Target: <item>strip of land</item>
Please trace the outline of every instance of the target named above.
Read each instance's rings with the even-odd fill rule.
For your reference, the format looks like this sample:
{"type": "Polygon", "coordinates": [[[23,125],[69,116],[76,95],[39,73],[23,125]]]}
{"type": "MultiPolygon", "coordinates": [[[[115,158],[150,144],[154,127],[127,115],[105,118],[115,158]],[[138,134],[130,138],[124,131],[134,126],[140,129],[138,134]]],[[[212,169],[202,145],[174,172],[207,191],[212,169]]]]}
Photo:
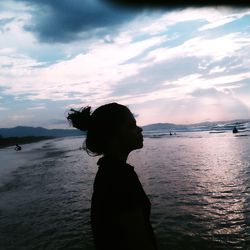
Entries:
{"type": "Polygon", "coordinates": [[[56,137],[46,136],[29,136],[25,137],[11,137],[1,138],[0,136],[0,148],[3,148],[11,146],[15,146],[17,144],[19,145],[31,143],[40,141],[44,140],[53,139],[56,137]]]}

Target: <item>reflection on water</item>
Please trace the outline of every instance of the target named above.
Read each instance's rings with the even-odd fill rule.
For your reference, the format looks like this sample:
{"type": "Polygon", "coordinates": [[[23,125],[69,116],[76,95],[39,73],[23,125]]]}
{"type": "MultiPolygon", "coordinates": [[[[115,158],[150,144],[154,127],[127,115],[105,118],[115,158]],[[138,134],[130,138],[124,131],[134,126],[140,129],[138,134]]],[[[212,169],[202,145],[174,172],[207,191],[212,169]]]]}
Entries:
{"type": "Polygon", "coordinates": [[[146,144],[147,150],[134,154],[132,161],[138,165],[145,188],[151,196],[153,219],[157,233],[162,249],[205,249],[250,249],[249,237],[250,233],[249,222],[249,215],[247,215],[250,211],[249,198],[250,144],[249,139],[245,138],[240,139],[229,135],[205,135],[189,138],[174,138],[150,139],[146,140],[146,144]],[[153,155],[153,157],[147,157],[147,155],[153,155]]]}
{"type": "Polygon", "coordinates": [[[201,191],[204,193],[204,200],[208,203],[207,207],[212,221],[214,222],[214,226],[210,232],[214,235],[229,235],[240,234],[244,235],[244,231],[246,227],[244,214],[246,201],[246,197],[245,192],[247,187],[244,183],[246,180],[246,171],[249,166],[249,162],[246,162],[242,157],[241,153],[243,149],[239,148],[243,145],[236,141],[232,142],[231,140],[221,142],[220,137],[216,139],[215,146],[211,147],[208,142],[204,145],[204,149],[207,153],[203,160],[203,165],[206,170],[199,176],[198,176],[200,184],[203,187],[201,191]]]}
{"type": "MultiPolygon", "coordinates": [[[[184,133],[175,137],[146,139],[144,148],[131,154],[129,161],[135,168],[152,203],[152,222],[155,229],[160,249],[182,250],[205,249],[250,249],[250,181],[250,142],[248,137],[237,138],[230,134],[214,135],[203,133],[184,133]]],[[[33,249],[86,249],[93,250],[92,238],[89,222],[90,203],[93,181],[97,168],[96,163],[97,159],[88,157],[85,153],[79,150],[82,142],[82,138],[68,138],[54,140],[41,144],[39,154],[37,148],[26,149],[25,156],[28,162],[15,170],[7,183],[0,187],[0,244],[3,250],[22,249],[26,250],[33,249]]]]}

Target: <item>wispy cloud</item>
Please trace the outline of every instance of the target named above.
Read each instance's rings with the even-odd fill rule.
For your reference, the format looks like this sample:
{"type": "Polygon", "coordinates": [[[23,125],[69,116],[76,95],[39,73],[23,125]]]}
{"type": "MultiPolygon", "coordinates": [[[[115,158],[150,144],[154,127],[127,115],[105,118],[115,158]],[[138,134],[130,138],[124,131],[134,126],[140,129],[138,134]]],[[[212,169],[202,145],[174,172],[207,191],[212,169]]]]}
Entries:
{"type": "Polygon", "coordinates": [[[202,58],[207,58],[211,60],[220,60],[226,57],[237,56],[237,51],[245,49],[249,47],[250,36],[239,33],[232,33],[234,34],[229,34],[216,38],[196,37],[187,41],[180,45],[175,47],[167,48],[163,47],[155,49],[155,50],[150,52],[148,56],[145,59],[145,61],[149,61],[150,63],[164,61],[182,57],[193,57],[191,56],[202,58]]]}
{"type": "Polygon", "coordinates": [[[107,95],[115,82],[119,81],[138,72],[139,65],[135,63],[128,64],[124,64],[124,62],[142,53],[150,47],[158,45],[165,40],[165,36],[151,38],[143,41],[133,43],[125,42],[120,35],[116,41],[110,44],[102,41],[93,44],[88,53],[78,55],[72,59],[63,61],[52,65],[46,68],[40,68],[34,67],[40,64],[30,58],[19,55],[15,55],[11,58],[7,57],[5,63],[13,64],[12,71],[6,69],[2,77],[2,82],[9,86],[5,93],[19,94],[24,93],[36,93],[35,97],[31,94],[30,98],[43,99],[74,99],[74,97],[77,99],[84,95],[93,93],[93,95],[99,94],[101,96],[107,95]],[[77,92],[78,95],[68,97],[68,93],[77,92]],[[8,81],[11,75],[12,82],[8,81]]]}
{"type": "MultiPolygon", "coordinates": [[[[208,15],[209,17],[208,19],[207,17],[208,24],[205,25],[198,29],[201,31],[217,28],[226,24],[230,23],[234,21],[242,18],[242,17],[250,15],[250,9],[245,10],[244,12],[234,13],[230,13],[225,15],[224,11],[226,11],[227,12],[231,8],[223,10],[223,8],[219,8],[222,13],[218,12],[213,14],[208,15]]],[[[231,10],[233,12],[235,11],[232,7],[231,10]]]]}
{"type": "Polygon", "coordinates": [[[28,107],[27,110],[39,110],[44,109],[47,107],[45,106],[35,106],[33,107],[28,107]]]}

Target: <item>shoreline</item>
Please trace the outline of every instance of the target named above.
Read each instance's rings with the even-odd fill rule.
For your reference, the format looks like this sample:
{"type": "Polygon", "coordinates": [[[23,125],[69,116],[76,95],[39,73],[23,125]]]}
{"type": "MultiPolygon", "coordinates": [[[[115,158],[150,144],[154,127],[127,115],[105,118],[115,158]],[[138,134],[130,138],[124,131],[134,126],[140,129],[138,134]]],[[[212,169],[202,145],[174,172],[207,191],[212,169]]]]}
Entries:
{"type": "Polygon", "coordinates": [[[0,149],[12,146],[15,146],[17,144],[19,145],[32,143],[34,142],[38,142],[44,140],[54,139],[57,137],[47,136],[27,136],[25,137],[12,137],[0,138],[0,149]]]}

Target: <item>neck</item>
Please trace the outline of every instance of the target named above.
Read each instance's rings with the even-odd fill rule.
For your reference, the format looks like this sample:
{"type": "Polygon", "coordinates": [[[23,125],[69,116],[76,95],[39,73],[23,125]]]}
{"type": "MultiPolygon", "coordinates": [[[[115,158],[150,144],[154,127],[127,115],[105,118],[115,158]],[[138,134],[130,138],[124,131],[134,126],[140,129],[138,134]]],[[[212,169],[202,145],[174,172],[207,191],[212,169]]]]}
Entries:
{"type": "Polygon", "coordinates": [[[126,163],[129,153],[121,152],[108,152],[110,153],[106,153],[104,156],[114,160],[119,161],[126,163]]]}

